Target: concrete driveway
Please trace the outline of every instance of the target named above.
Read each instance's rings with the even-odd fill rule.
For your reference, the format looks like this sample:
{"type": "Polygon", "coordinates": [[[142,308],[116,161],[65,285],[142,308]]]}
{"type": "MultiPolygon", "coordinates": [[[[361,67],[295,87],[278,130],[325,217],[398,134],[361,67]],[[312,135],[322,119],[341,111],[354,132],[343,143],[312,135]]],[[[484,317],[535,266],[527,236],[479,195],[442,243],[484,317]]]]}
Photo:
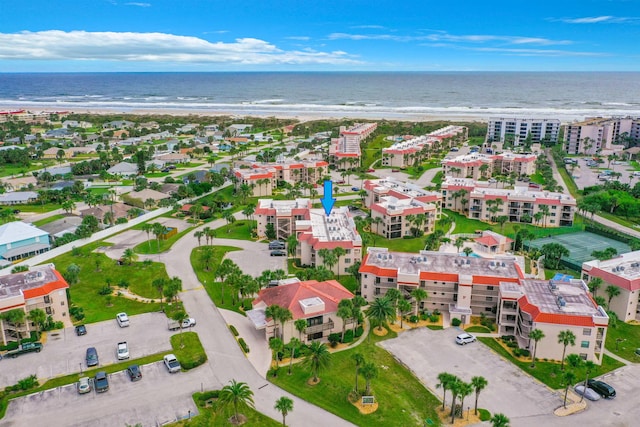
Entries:
{"type": "MultiPolygon", "coordinates": [[[[6,358],[1,361],[0,378],[0,387],[16,384],[21,379],[34,374],[42,381],[55,376],[65,375],[82,371],[87,369],[85,358],[87,347],[95,347],[98,353],[100,365],[109,365],[117,362],[116,351],[116,346],[119,341],[128,341],[130,358],[137,358],[164,351],[171,351],[170,336],[175,333],[167,330],[167,317],[162,313],[149,313],[130,317],[130,327],[119,328],[115,319],[87,325],[87,334],[83,336],[77,336],[73,327],[49,333],[43,349],[40,353],[29,353],[14,359],[6,358]]],[[[196,325],[195,331],[202,326],[196,325]]]]}
{"type": "MultiPolygon", "coordinates": [[[[434,331],[427,328],[422,328],[404,332],[396,339],[383,341],[381,345],[412,370],[417,377],[435,394],[442,398],[442,390],[436,389],[438,373],[447,372],[456,375],[468,383],[473,376],[484,376],[488,381],[488,387],[480,394],[479,407],[486,408],[492,413],[503,413],[509,417],[514,425],[520,425],[518,420],[539,415],[552,414],[555,409],[563,403],[560,396],[497,355],[481,343],[476,342],[462,346],[455,344],[455,337],[460,331],[456,328],[451,328],[440,331],[434,331]]],[[[465,400],[465,405],[473,407],[475,397],[471,396],[465,400]]],[[[451,395],[447,393],[447,404],[450,404],[451,395]]]]}

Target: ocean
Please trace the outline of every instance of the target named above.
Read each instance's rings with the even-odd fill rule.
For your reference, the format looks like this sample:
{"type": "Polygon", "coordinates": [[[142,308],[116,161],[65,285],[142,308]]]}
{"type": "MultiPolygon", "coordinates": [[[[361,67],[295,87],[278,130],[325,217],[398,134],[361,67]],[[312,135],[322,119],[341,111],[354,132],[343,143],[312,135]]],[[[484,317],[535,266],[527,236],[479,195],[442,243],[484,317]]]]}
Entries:
{"type": "Polygon", "coordinates": [[[485,120],[491,117],[549,117],[569,121],[592,116],[640,116],[640,72],[336,72],[225,72],[221,73],[0,73],[0,110],[23,109],[35,111],[39,108],[66,111],[94,110],[120,112],[134,112],[139,110],[188,111],[203,113],[337,117],[407,119],[445,118],[463,120],[485,120]]]}

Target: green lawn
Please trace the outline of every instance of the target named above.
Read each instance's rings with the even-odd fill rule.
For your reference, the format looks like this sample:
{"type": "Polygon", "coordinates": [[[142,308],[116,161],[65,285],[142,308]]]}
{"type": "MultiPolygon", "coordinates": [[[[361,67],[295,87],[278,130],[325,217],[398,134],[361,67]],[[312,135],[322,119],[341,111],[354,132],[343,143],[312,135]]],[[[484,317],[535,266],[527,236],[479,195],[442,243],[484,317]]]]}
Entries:
{"type": "Polygon", "coordinates": [[[33,223],[36,227],[40,227],[42,226],[58,220],[61,219],[65,218],[65,214],[56,214],[35,222],[33,223]]]}
{"type": "Polygon", "coordinates": [[[52,160],[51,162],[33,163],[27,166],[13,165],[5,164],[0,167],[0,177],[4,177],[21,176],[24,174],[30,174],[30,172],[36,170],[53,165],[54,163],[52,160]]]}
{"type": "MultiPolygon", "coordinates": [[[[197,396],[202,393],[197,393],[192,396],[198,407],[199,416],[192,416],[190,420],[184,420],[173,423],[167,425],[167,427],[194,427],[198,426],[215,427],[227,427],[232,425],[228,420],[233,414],[233,409],[230,407],[218,412],[214,406],[207,407],[199,406],[197,396]]],[[[254,409],[246,407],[238,411],[247,418],[244,426],[269,427],[280,427],[282,424],[266,416],[254,409]]],[[[296,408],[294,405],[293,411],[295,412],[296,408]]]]}
{"type": "Polygon", "coordinates": [[[546,184],[544,178],[541,173],[537,172],[535,174],[531,175],[530,174],[530,178],[531,182],[542,185],[546,184]]]}
{"type": "Polygon", "coordinates": [[[560,174],[571,195],[578,200],[581,198],[581,190],[579,190],[577,186],[567,170],[563,167],[558,167],[558,171],[560,174]]]}
{"type": "Polygon", "coordinates": [[[222,227],[215,229],[216,235],[219,238],[244,240],[255,241],[256,239],[252,238],[251,234],[251,230],[256,227],[256,221],[252,220],[238,220],[232,224],[228,224],[222,227]]]}
{"type": "Polygon", "coordinates": [[[605,348],[615,354],[625,359],[635,363],[640,362],[640,356],[635,354],[635,350],[640,347],[640,325],[634,325],[618,321],[615,327],[609,326],[605,344],[605,348]],[[616,349],[616,341],[617,343],[618,349],[616,349]]]}
{"type": "MultiPolygon", "coordinates": [[[[387,351],[374,344],[384,339],[393,338],[397,335],[390,331],[385,338],[381,338],[374,335],[355,348],[332,354],[331,366],[319,373],[320,382],[313,387],[306,382],[311,378],[310,370],[302,363],[294,364],[292,375],[287,375],[285,368],[277,378],[267,378],[282,388],[359,426],[424,426],[424,419],[430,419],[439,426],[439,419],[434,409],[441,403],[431,394],[411,372],[399,363],[387,351]],[[379,405],[378,410],[370,415],[363,415],[347,399],[355,384],[355,367],[351,357],[356,352],[364,355],[366,361],[371,362],[377,367],[378,376],[371,381],[371,391],[379,405]]],[[[361,376],[359,383],[361,391],[364,387],[364,380],[361,376]]]]}
{"type": "Polygon", "coordinates": [[[240,309],[238,305],[232,305],[231,291],[228,286],[224,286],[224,304],[222,304],[222,287],[221,283],[215,281],[216,279],[215,274],[226,253],[234,251],[241,250],[240,248],[227,246],[213,246],[213,256],[210,265],[210,270],[206,271],[201,260],[201,253],[205,246],[198,246],[192,252],[190,258],[191,265],[199,280],[204,285],[208,295],[217,307],[232,310],[244,314],[240,309]]]}
{"type": "Polygon", "coordinates": [[[180,363],[183,371],[189,370],[201,365],[207,361],[207,356],[196,332],[190,332],[182,331],[179,333],[172,335],[170,339],[173,350],[176,357],[180,363]]]}
{"type": "Polygon", "coordinates": [[[401,238],[395,239],[387,239],[374,233],[361,231],[360,233],[368,243],[368,246],[381,247],[389,248],[389,251],[408,252],[417,252],[424,249],[425,245],[425,238],[421,237],[408,239],[401,238]]]}
{"type": "MultiPolygon", "coordinates": [[[[553,389],[559,389],[563,388],[561,367],[560,363],[541,360],[536,361],[535,368],[531,368],[531,360],[523,361],[517,360],[510,355],[510,353],[501,346],[496,339],[481,337],[477,339],[489,347],[501,356],[538,380],[553,389]]],[[[605,355],[603,359],[603,363],[594,370],[589,376],[596,377],[621,367],[625,365],[610,357],[605,355]]],[[[586,377],[586,371],[582,368],[574,370],[578,380],[586,377]]],[[[554,337],[547,337],[546,339],[557,339],[554,337]]]]}
{"type": "Polygon", "coordinates": [[[23,212],[39,213],[43,213],[52,211],[57,209],[61,209],[61,204],[51,203],[41,204],[40,202],[35,204],[20,204],[12,205],[12,209],[18,209],[23,212]]]}
{"type": "Polygon", "coordinates": [[[165,240],[159,240],[155,239],[153,234],[150,234],[151,240],[143,242],[137,245],[133,249],[135,253],[142,254],[156,254],[164,252],[170,249],[173,244],[193,229],[193,227],[190,227],[179,232],[175,235],[165,240]]]}
{"type": "Polygon", "coordinates": [[[50,262],[55,264],[57,270],[64,274],[69,264],[77,264],[80,268],[79,279],[78,283],[71,285],[69,291],[71,303],[83,308],[85,316],[83,323],[89,323],[106,320],[115,319],[115,315],[120,312],[126,312],[130,315],[159,311],[160,303],[144,303],[122,297],[113,296],[109,307],[107,304],[108,300],[97,292],[105,285],[108,278],[114,286],[123,281],[129,282],[131,292],[144,294],[146,289],[151,289],[151,282],[156,278],[163,277],[168,278],[164,265],[157,263],[134,263],[130,265],[117,265],[116,261],[101,253],[90,253],[93,249],[106,244],[99,242],[80,248],[81,256],[75,256],[70,252],[53,258],[50,262]],[[100,263],[100,271],[96,270],[96,258],[100,263]]]}
{"type": "Polygon", "coordinates": [[[434,176],[432,180],[432,184],[437,185],[442,184],[444,178],[444,174],[443,171],[438,171],[434,176]]]}
{"type": "Polygon", "coordinates": [[[636,224],[637,226],[638,222],[633,220],[628,220],[619,216],[610,213],[605,211],[599,211],[598,210],[597,215],[601,216],[616,223],[629,228],[636,229],[636,224]]]}
{"type": "Polygon", "coordinates": [[[364,171],[370,168],[372,163],[377,160],[381,158],[382,148],[390,147],[393,143],[393,141],[385,139],[387,135],[377,135],[372,141],[368,142],[366,146],[362,151],[362,167],[364,171]]]}

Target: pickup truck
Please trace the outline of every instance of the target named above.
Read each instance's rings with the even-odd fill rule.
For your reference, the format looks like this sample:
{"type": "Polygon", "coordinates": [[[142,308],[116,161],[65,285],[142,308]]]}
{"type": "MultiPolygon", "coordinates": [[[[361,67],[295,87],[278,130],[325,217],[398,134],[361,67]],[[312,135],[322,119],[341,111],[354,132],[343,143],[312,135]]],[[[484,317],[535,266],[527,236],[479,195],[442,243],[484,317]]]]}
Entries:
{"type": "Polygon", "coordinates": [[[117,345],[117,356],[118,360],[128,359],[129,358],[129,354],[128,345],[126,341],[122,341],[124,342],[119,342],[117,345]]]}
{"type": "MultiPolygon", "coordinates": [[[[186,318],[182,323],[182,328],[185,329],[196,325],[196,322],[194,318],[186,318]]],[[[181,326],[180,322],[174,321],[173,320],[168,322],[168,329],[172,331],[177,330],[181,328],[181,326]]]]}
{"type": "Polygon", "coordinates": [[[181,370],[181,366],[175,355],[171,354],[169,354],[164,356],[163,360],[165,365],[170,373],[175,373],[180,371],[181,370]]]}
{"type": "Polygon", "coordinates": [[[21,344],[18,349],[7,352],[4,357],[8,357],[15,358],[20,355],[32,352],[40,352],[42,349],[42,344],[38,342],[29,342],[21,344]]]}

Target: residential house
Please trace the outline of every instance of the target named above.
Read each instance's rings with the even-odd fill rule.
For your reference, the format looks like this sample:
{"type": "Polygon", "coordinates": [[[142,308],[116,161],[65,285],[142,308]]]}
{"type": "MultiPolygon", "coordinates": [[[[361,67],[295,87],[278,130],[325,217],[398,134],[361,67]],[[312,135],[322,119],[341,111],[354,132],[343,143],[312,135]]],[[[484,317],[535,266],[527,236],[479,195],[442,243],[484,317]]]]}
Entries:
{"type": "Polygon", "coordinates": [[[252,129],[254,125],[248,124],[231,124],[227,129],[227,130],[231,136],[236,136],[240,134],[244,133],[252,129]]]}
{"type": "Polygon", "coordinates": [[[0,317],[0,335],[3,343],[18,341],[22,338],[28,337],[30,332],[38,329],[27,317],[30,312],[36,309],[43,310],[46,314],[51,316],[53,321],[59,321],[64,323],[66,328],[72,325],[68,310],[69,306],[66,291],[69,285],[53,264],[32,267],[27,271],[3,276],[0,282],[0,314],[16,309],[24,311],[26,320],[24,324],[12,324],[0,317]]]}
{"type": "Polygon", "coordinates": [[[138,168],[137,164],[126,162],[120,162],[107,169],[107,172],[112,175],[116,175],[120,176],[129,177],[138,175],[138,168]]]}
{"type": "Polygon", "coordinates": [[[296,221],[301,220],[310,220],[311,200],[302,198],[300,199],[290,200],[259,199],[254,214],[257,221],[257,231],[258,237],[266,237],[267,224],[272,224],[276,233],[276,239],[285,240],[295,231],[296,221]]]}
{"type": "MultiPolygon", "coordinates": [[[[337,316],[338,304],[343,299],[351,299],[355,296],[335,280],[320,282],[314,280],[306,281],[301,281],[296,278],[281,280],[278,286],[267,288],[260,290],[258,296],[252,303],[253,309],[247,312],[247,316],[252,322],[257,330],[265,330],[265,337],[282,336],[283,342],[288,343],[293,337],[300,338],[306,344],[316,340],[327,340],[330,334],[342,332],[343,320],[337,316]],[[274,305],[288,309],[292,314],[292,319],[285,321],[284,325],[272,318],[266,316],[267,308],[274,305]],[[301,335],[295,327],[295,322],[301,319],[306,320],[307,326],[301,335]]],[[[353,324],[350,318],[346,325],[353,324]]]]}
{"type": "Polygon", "coordinates": [[[489,183],[485,181],[477,181],[467,178],[456,178],[448,176],[442,184],[441,188],[446,208],[460,212],[470,218],[490,222],[495,222],[497,217],[506,216],[508,221],[512,222],[535,223],[544,227],[572,226],[576,209],[576,200],[572,196],[561,193],[530,189],[529,185],[516,185],[513,189],[503,188],[491,188],[489,183]]]}
{"type": "Polygon", "coordinates": [[[4,183],[6,191],[12,191],[16,190],[18,191],[27,189],[32,188],[38,184],[37,178],[32,175],[29,175],[12,178],[4,178],[0,180],[0,181],[4,183]]]}
{"type": "Polygon", "coordinates": [[[0,255],[4,265],[49,251],[51,247],[48,233],[32,225],[27,224],[21,221],[16,221],[0,225],[0,255]]]}
{"type": "Polygon", "coordinates": [[[123,120],[119,120],[115,121],[111,121],[104,124],[102,125],[103,129],[121,129],[133,127],[135,124],[134,122],[123,120]]]}
{"type": "Polygon", "coordinates": [[[170,198],[171,196],[167,194],[157,191],[150,189],[144,189],[138,192],[134,191],[129,193],[123,199],[125,203],[130,204],[131,199],[138,200],[142,202],[146,207],[152,207],[147,205],[147,201],[152,201],[156,204],[161,200],[170,198]]]}
{"type": "Polygon", "coordinates": [[[167,164],[184,164],[189,162],[190,158],[188,155],[179,153],[170,153],[162,155],[156,156],[156,159],[163,161],[167,164]]]}
{"type": "Polygon", "coordinates": [[[132,209],[130,205],[118,202],[108,205],[100,205],[81,210],[79,212],[80,216],[83,218],[90,215],[95,217],[102,224],[109,224],[108,217],[112,215],[114,224],[119,219],[123,218],[127,219],[129,215],[128,212],[132,209]]]}
{"type": "Polygon", "coordinates": [[[38,200],[38,193],[31,191],[14,191],[9,193],[0,194],[0,205],[12,205],[32,203],[38,200]]]}
{"type": "Polygon", "coordinates": [[[473,239],[475,244],[474,251],[484,254],[490,255],[503,254],[512,249],[513,240],[505,236],[489,230],[483,230],[480,236],[473,239]]]}

